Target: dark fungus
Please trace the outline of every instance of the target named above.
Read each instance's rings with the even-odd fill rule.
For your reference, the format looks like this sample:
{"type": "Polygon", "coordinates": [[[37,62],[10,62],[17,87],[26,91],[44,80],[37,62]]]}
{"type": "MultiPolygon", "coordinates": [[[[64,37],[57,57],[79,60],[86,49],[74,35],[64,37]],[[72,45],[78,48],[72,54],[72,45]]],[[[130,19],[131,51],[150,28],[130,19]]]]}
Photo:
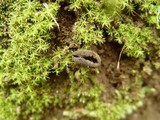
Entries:
{"type": "Polygon", "coordinates": [[[78,50],[74,52],[73,52],[72,56],[72,60],[79,64],[91,67],[97,67],[101,65],[101,59],[99,55],[93,51],[91,50],[78,50]]]}

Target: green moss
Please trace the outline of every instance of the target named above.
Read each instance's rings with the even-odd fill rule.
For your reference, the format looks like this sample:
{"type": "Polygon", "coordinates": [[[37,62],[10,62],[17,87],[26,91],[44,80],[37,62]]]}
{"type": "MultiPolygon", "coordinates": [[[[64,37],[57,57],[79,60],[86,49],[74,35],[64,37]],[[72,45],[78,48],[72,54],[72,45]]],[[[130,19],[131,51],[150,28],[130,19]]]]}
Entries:
{"type": "Polygon", "coordinates": [[[74,36],[73,39],[76,40],[76,41],[84,44],[83,48],[87,48],[91,46],[93,44],[98,45],[96,44],[102,43],[104,42],[103,35],[101,30],[97,28],[96,27],[95,25],[91,25],[90,23],[85,20],[81,19],[82,20],[77,21],[75,24],[73,32],[74,32],[74,36]]]}
{"type": "Polygon", "coordinates": [[[11,4],[14,11],[11,12],[7,21],[8,27],[8,41],[10,41],[7,49],[3,53],[1,57],[1,61],[0,66],[3,71],[3,78],[0,85],[1,87],[1,101],[4,106],[0,108],[0,111],[4,111],[0,116],[2,119],[6,119],[11,120],[6,116],[11,116],[16,119],[18,118],[17,110],[19,107],[20,111],[19,115],[27,115],[31,113],[39,113],[43,112],[43,108],[48,105],[51,101],[52,96],[49,95],[50,91],[48,89],[50,88],[45,85],[47,77],[48,76],[50,67],[52,63],[49,58],[47,58],[44,54],[49,48],[47,41],[50,37],[48,31],[55,25],[52,21],[50,14],[56,15],[59,5],[56,3],[49,4],[47,9],[41,4],[37,1],[20,0],[15,2],[14,4],[11,4]]]}
{"type": "Polygon", "coordinates": [[[61,3],[71,3],[64,9],[74,10],[75,13],[79,14],[77,20],[73,26],[73,31],[72,42],[80,43],[83,49],[89,49],[93,45],[103,44],[105,41],[104,33],[107,29],[107,34],[112,34],[120,44],[124,44],[126,55],[134,57],[144,57],[148,52],[148,47],[150,43],[156,43],[152,39],[150,30],[146,27],[142,28],[135,26],[132,22],[122,23],[121,14],[127,10],[126,14],[134,14],[134,10],[135,4],[139,4],[142,15],[140,16],[144,19],[147,18],[146,22],[151,23],[150,26],[155,25],[158,29],[159,25],[155,19],[159,15],[159,10],[157,13],[157,2],[151,7],[144,7],[156,1],[151,0],[147,3],[143,3],[139,0],[133,1],[114,0],[115,4],[113,2],[102,0],[98,1],[92,0],[73,0],[65,1],[61,0],[54,2],[41,3],[37,0],[27,1],[29,0],[22,0],[14,1],[10,0],[4,1],[4,0],[0,2],[0,26],[0,70],[0,120],[19,120],[28,119],[39,120],[45,118],[46,114],[42,114],[50,108],[63,108],[61,118],[67,117],[69,119],[79,118],[85,116],[102,120],[117,120],[122,117],[124,117],[127,113],[131,113],[140,103],[147,90],[142,88],[141,84],[134,84],[139,87],[138,95],[140,96],[135,101],[133,97],[128,98],[129,94],[129,88],[131,88],[133,84],[128,86],[124,89],[115,91],[115,98],[111,104],[100,100],[101,95],[104,88],[102,87],[101,83],[97,80],[93,74],[91,69],[87,67],[80,67],[72,62],[71,58],[73,50],[64,44],[61,46],[54,47],[54,52],[50,54],[50,47],[49,40],[51,39],[50,34],[50,30],[59,27],[59,26],[55,19],[59,9],[61,9],[61,3]],[[119,20],[118,28],[116,29],[111,25],[117,16],[119,20]],[[80,112],[74,110],[80,107],[84,108],[80,112]],[[62,76],[63,72],[67,72],[67,77],[62,76]],[[53,81],[49,75],[51,72],[53,76],[53,81]],[[146,12],[149,12],[148,16],[144,16],[146,12]],[[153,10],[153,14],[149,13],[153,10]],[[155,20],[152,21],[152,16],[155,20]],[[113,30],[112,33],[108,30],[113,30]]]}
{"type": "Polygon", "coordinates": [[[145,57],[146,53],[147,55],[149,45],[153,43],[154,43],[154,41],[152,35],[153,34],[151,30],[148,29],[150,28],[144,27],[145,28],[136,27],[135,25],[129,24],[120,24],[118,29],[114,30],[113,33],[116,41],[120,44],[124,43],[124,50],[128,56],[139,58],[141,57],[141,58],[145,57]]]}
{"type": "Polygon", "coordinates": [[[75,92],[77,86],[74,84],[75,89],[71,89],[73,90],[68,93],[70,93],[74,96],[71,96],[71,100],[70,102],[74,104],[78,102],[79,103],[84,103],[85,105],[85,107],[74,106],[73,108],[68,110],[68,109],[63,111],[63,115],[69,119],[78,119],[82,117],[83,116],[88,117],[92,119],[101,120],[118,120],[126,117],[126,115],[130,114],[139,107],[143,105],[143,101],[142,101],[145,96],[145,94],[151,93],[155,91],[155,89],[144,87],[142,87],[142,82],[140,76],[134,79],[136,81],[129,86],[128,84],[121,89],[115,91],[115,97],[112,102],[103,102],[99,100],[101,93],[102,89],[102,85],[101,88],[96,82],[94,86],[95,87],[90,88],[86,91],[81,87],[75,92]],[[136,87],[137,91],[135,95],[132,96],[130,92],[128,91],[136,87]],[[75,98],[76,95],[79,98],[75,98]]]}

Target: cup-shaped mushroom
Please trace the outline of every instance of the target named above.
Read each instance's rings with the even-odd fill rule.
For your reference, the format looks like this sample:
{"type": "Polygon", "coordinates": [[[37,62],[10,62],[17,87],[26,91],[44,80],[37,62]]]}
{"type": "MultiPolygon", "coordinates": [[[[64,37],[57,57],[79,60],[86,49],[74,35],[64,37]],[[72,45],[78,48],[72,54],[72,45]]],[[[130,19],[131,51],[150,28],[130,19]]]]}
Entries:
{"type": "Polygon", "coordinates": [[[99,55],[95,52],[91,50],[78,50],[74,52],[73,52],[72,56],[72,60],[79,64],[91,67],[97,67],[101,65],[101,59],[99,55]]]}

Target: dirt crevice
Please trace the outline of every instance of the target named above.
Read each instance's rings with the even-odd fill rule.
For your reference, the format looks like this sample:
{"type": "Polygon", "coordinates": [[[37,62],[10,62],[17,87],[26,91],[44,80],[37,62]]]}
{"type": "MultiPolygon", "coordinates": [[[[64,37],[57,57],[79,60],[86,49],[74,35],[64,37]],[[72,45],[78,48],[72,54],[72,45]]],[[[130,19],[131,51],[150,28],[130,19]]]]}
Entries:
{"type": "Polygon", "coordinates": [[[51,46],[53,50],[56,49],[57,49],[57,47],[69,46],[68,45],[70,44],[68,43],[72,41],[72,34],[73,36],[72,28],[74,24],[76,21],[77,17],[73,11],[71,11],[65,10],[65,6],[66,6],[63,2],[63,4],[58,12],[57,17],[57,21],[59,25],[60,30],[58,30],[58,28],[53,29],[51,32],[51,38],[52,38],[50,42],[51,46]]]}

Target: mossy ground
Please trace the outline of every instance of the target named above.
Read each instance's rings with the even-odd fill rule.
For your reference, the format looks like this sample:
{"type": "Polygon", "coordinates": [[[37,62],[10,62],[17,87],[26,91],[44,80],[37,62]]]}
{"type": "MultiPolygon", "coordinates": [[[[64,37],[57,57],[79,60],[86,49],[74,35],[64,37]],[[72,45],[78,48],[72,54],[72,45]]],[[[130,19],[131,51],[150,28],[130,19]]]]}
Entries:
{"type": "MultiPolygon", "coordinates": [[[[109,1],[99,0],[101,1],[87,0],[82,1],[78,0],[59,0],[55,1],[47,0],[41,1],[35,0],[31,1],[23,0],[17,1],[10,0],[6,1],[0,1],[2,4],[0,9],[3,14],[1,16],[0,36],[1,40],[0,53],[1,54],[0,61],[1,74],[0,89],[0,119],[5,120],[95,120],[116,120],[123,119],[134,111],[139,107],[147,104],[149,100],[145,103],[143,101],[145,96],[154,91],[155,96],[160,92],[160,73],[159,75],[160,66],[159,25],[155,19],[159,14],[158,1],[150,0],[145,4],[138,0],[132,1],[114,0],[115,5],[109,1]],[[97,68],[92,68],[77,64],[71,60],[72,54],[76,49],[88,49],[93,50],[100,55],[102,62],[101,66],[97,68]],[[117,68],[118,61],[120,63],[117,68]],[[122,54],[119,60],[120,53],[122,54]]],[[[158,103],[159,98],[156,98],[158,103]]]]}
{"type": "MultiPolygon", "coordinates": [[[[102,60],[102,65],[97,69],[99,69],[99,73],[95,75],[94,75],[94,79],[96,79],[96,84],[100,85],[102,92],[100,96],[100,100],[107,103],[114,104],[115,100],[119,101],[118,100],[116,93],[117,90],[121,92],[123,98],[127,96],[129,100],[131,98],[133,103],[134,102],[139,101],[144,94],[145,93],[140,93],[144,90],[141,89],[155,88],[154,84],[155,85],[156,85],[154,81],[159,81],[158,76],[158,71],[154,69],[155,73],[156,74],[150,74],[149,76],[152,76],[151,80],[153,84],[151,86],[148,81],[148,75],[145,70],[144,71],[146,64],[147,61],[148,65],[152,65],[152,62],[147,60],[138,59],[129,57],[124,54],[121,59],[120,64],[120,68],[121,69],[117,70],[117,62],[118,58],[123,46],[118,44],[118,43],[112,41],[113,38],[109,36],[106,34],[104,34],[104,38],[108,41],[108,40],[112,42],[107,42],[106,42],[101,45],[95,46],[91,46],[91,49],[95,51],[100,55],[102,60]],[[147,83],[144,82],[147,81],[147,83]],[[156,78],[154,77],[157,76],[156,78]]],[[[67,6],[64,2],[61,9],[58,14],[58,22],[60,26],[61,30],[61,31],[54,30],[53,33],[57,35],[57,39],[61,42],[56,44],[62,45],[63,43],[64,45],[63,40],[68,40],[72,38],[73,34],[74,34],[72,30],[74,24],[79,17],[80,16],[76,15],[73,11],[68,11],[64,9],[67,6]]],[[[74,104],[71,108],[72,109],[67,109],[66,116],[70,117],[69,119],[88,120],[92,119],[93,120],[94,118],[87,117],[87,115],[83,114],[85,107],[83,104],[79,103],[78,104],[74,104]]],[[[56,79],[54,75],[51,75],[51,81],[54,81],[53,88],[55,89],[59,92],[65,97],[65,90],[60,88],[68,88],[70,81],[64,81],[69,78],[68,74],[65,72],[59,75],[62,76],[67,76],[65,77],[58,77],[56,79]],[[57,80],[58,79],[59,83],[57,80]]],[[[45,119],[49,119],[51,115],[52,116],[57,116],[58,119],[68,119],[67,117],[61,117],[63,116],[64,108],[66,108],[67,104],[64,107],[60,108],[56,108],[51,110],[47,110],[47,114],[45,119]]],[[[79,85],[81,80],[81,78],[76,78],[76,80],[75,84],[79,84],[76,87],[81,90],[84,90],[87,94],[89,94],[89,90],[88,93],[87,92],[88,88],[88,86],[93,87],[95,83],[91,81],[85,82],[81,85],[79,85]],[[86,84],[88,85],[83,85],[86,84]]],[[[144,24],[146,23],[142,21],[134,16],[135,22],[137,24],[144,24]]],[[[95,70],[91,70],[91,75],[96,74],[95,73],[95,70]]],[[[64,98],[63,101],[68,101],[64,99],[70,99],[69,95],[68,98],[64,98]]],[[[151,59],[155,59],[152,55],[151,59]]],[[[141,115],[139,115],[139,119],[141,119],[141,115]]],[[[159,60],[159,58],[158,57],[155,61],[159,60]]],[[[81,66],[77,65],[77,70],[79,66],[80,67],[81,66]]],[[[99,118],[103,120],[102,116],[99,118]]],[[[130,119],[128,117],[124,119],[130,119]]],[[[154,36],[157,37],[157,34],[154,36]]],[[[77,89],[77,93],[78,95],[78,91],[77,89]]],[[[129,109],[128,109],[126,113],[127,113],[129,109]]],[[[124,102],[126,101],[121,100],[124,102]]],[[[70,105],[70,101],[69,104],[67,105],[70,105]]],[[[159,87],[156,88],[159,89],[159,87]]],[[[97,119],[96,117],[95,120],[97,119]]],[[[156,117],[155,120],[157,119],[156,117]]]]}

